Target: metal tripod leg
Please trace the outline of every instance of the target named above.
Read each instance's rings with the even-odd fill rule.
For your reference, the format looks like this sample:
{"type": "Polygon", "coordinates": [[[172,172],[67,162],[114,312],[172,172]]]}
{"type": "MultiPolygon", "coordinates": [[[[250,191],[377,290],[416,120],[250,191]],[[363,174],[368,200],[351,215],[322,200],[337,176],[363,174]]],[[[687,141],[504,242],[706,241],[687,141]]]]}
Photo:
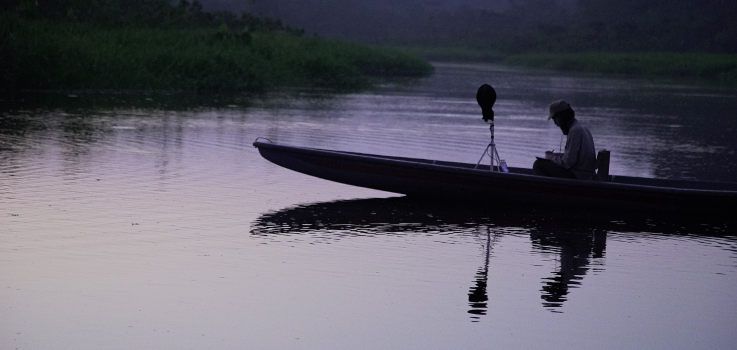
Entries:
{"type": "Polygon", "coordinates": [[[501,171],[501,160],[497,150],[495,146],[494,139],[494,127],[493,120],[490,124],[490,143],[486,147],[475,167],[475,170],[479,166],[484,157],[488,154],[490,158],[490,166],[489,171],[501,171]]]}
{"type": "MultiPolygon", "coordinates": [[[[479,160],[476,165],[474,169],[478,168],[480,164],[489,151],[489,149],[493,146],[490,144],[488,145],[487,145],[479,160]]],[[[493,158],[491,164],[493,165],[493,158]]]]}

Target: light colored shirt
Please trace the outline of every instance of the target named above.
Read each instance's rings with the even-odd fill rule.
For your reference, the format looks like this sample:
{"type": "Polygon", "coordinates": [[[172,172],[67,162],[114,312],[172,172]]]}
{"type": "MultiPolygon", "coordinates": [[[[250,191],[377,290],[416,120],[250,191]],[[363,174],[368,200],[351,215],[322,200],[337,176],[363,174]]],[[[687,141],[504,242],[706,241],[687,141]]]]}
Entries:
{"type": "Polygon", "coordinates": [[[555,157],[553,161],[567,169],[570,169],[578,179],[591,179],[594,174],[596,166],[596,159],[595,148],[592,135],[589,130],[575,119],[569,130],[565,147],[565,151],[561,157],[555,157]]]}

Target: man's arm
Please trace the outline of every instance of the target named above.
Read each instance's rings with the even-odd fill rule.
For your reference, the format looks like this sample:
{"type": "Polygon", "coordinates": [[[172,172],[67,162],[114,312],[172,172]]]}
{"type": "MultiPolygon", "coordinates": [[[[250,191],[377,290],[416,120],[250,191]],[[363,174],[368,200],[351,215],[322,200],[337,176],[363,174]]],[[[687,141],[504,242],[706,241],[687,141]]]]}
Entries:
{"type": "Polygon", "coordinates": [[[583,138],[582,130],[578,128],[572,128],[569,133],[565,151],[561,158],[559,160],[559,164],[567,169],[571,169],[578,163],[579,159],[578,159],[581,147],[583,142],[582,138],[583,138]]]}

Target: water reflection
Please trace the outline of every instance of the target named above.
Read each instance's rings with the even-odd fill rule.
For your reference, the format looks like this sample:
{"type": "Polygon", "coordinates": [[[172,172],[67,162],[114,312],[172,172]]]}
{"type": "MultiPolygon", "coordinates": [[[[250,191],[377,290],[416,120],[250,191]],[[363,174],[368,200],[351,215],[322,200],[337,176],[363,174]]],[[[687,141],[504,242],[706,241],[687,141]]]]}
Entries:
{"type": "Polygon", "coordinates": [[[405,232],[421,232],[431,234],[475,234],[478,227],[489,223],[490,218],[481,211],[473,209],[467,211],[461,210],[443,210],[435,204],[416,201],[403,197],[395,197],[337,201],[302,205],[261,215],[253,224],[251,234],[265,238],[274,235],[282,237],[309,234],[321,238],[329,238],[326,243],[333,239],[340,239],[345,237],[400,233],[405,232]],[[323,235],[329,232],[329,236],[323,235]]]}
{"type": "Polygon", "coordinates": [[[559,252],[557,268],[550,277],[544,279],[541,294],[544,306],[550,308],[561,307],[569,294],[569,289],[578,287],[588,271],[592,260],[596,261],[599,266],[603,266],[603,261],[606,245],[607,232],[597,227],[579,227],[571,226],[564,230],[541,228],[535,228],[531,230],[531,239],[533,246],[543,251],[552,250],[559,252]]]}
{"type": "MultiPolygon", "coordinates": [[[[606,231],[595,226],[591,227],[587,225],[578,226],[574,225],[553,225],[551,221],[542,220],[534,222],[528,229],[531,242],[534,249],[544,253],[555,252],[559,255],[556,263],[557,267],[550,277],[543,278],[542,285],[540,292],[544,307],[554,311],[559,311],[567,297],[570,288],[578,288],[593,259],[602,268],[606,244],[606,231]]],[[[469,290],[468,297],[472,321],[477,321],[481,316],[486,315],[488,298],[487,291],[490,258],[493,247],[499,238],[498,230],[492,233],[491,226],[487,226],[484,262],[477,272],[474,283],[469,290]]],[[[523,220],[532,218],[518,217],[523,220]]]]}
{"type": "MultiPolygon", "coordinates": [[[[477,271],[474,283],[471,287],[468,294],[469,309],[468,313],[471,314],[471,319],[474,321],[478,321],[482,315],[486,315],[488,304],[487,286],[488,282],[489,265],[491,250],[493,245],[491,229],[487,227],[484,260],[483,266],[477,271]]],[[[498,235],[494,235],[494,243],[496,240],[498,235]]]]}
{"type": "Polygon", "coordinates": [[[542,256],[556,255],[554,270],[541,280],[540,296],[543,308],[560,313],[572,289],[578,288],[589,270],[603,271],[608,232],[632,232],[642,234],[717,236],[732,233],[735,226],[732,222],[707,223],[695,221],[685,221],[674,218],[628,217],[624,218],[602,217],[556,212],[529,212],[510,211],[497,208],[471,207],[447,208],[441,204],[416,201],[405,197],[396,198],[348,200],[302,205],[264,214],[252,224],[251,235],[262,239],[319,242],[329,244],[334,241],[360,236],[377,236],[407,233],[421,233],[444,236],[447,241],[458,241],[468,237],[483,238],[483,258],[470,285],[468,293],[468,313],[472,321],[477,321],[489,311],[489,296],[487,290],[495,245],[509,235],[529,235],[532,253],[542,256]]]}

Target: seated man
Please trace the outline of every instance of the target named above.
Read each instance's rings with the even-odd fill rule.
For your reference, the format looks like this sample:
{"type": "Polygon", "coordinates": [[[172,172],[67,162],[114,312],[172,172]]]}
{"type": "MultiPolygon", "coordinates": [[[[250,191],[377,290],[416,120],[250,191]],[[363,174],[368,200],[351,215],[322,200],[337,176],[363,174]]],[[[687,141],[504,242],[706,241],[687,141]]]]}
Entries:
{"type": "Polygon", "coordinates": [[[591,132],[575,119],[575,113],[569,104],[561,99],[552,103],[549,108],[549,116],[548,120],[553,119],[554,123],[560,128],[563,134],[568,136],[564,153],[546,152],[545,159],[538,158],[533,165],[534,172],[538,175],[554,177],[584,179],[592,179],[596,166],[596,159],[594,143],[591,132]]]}

